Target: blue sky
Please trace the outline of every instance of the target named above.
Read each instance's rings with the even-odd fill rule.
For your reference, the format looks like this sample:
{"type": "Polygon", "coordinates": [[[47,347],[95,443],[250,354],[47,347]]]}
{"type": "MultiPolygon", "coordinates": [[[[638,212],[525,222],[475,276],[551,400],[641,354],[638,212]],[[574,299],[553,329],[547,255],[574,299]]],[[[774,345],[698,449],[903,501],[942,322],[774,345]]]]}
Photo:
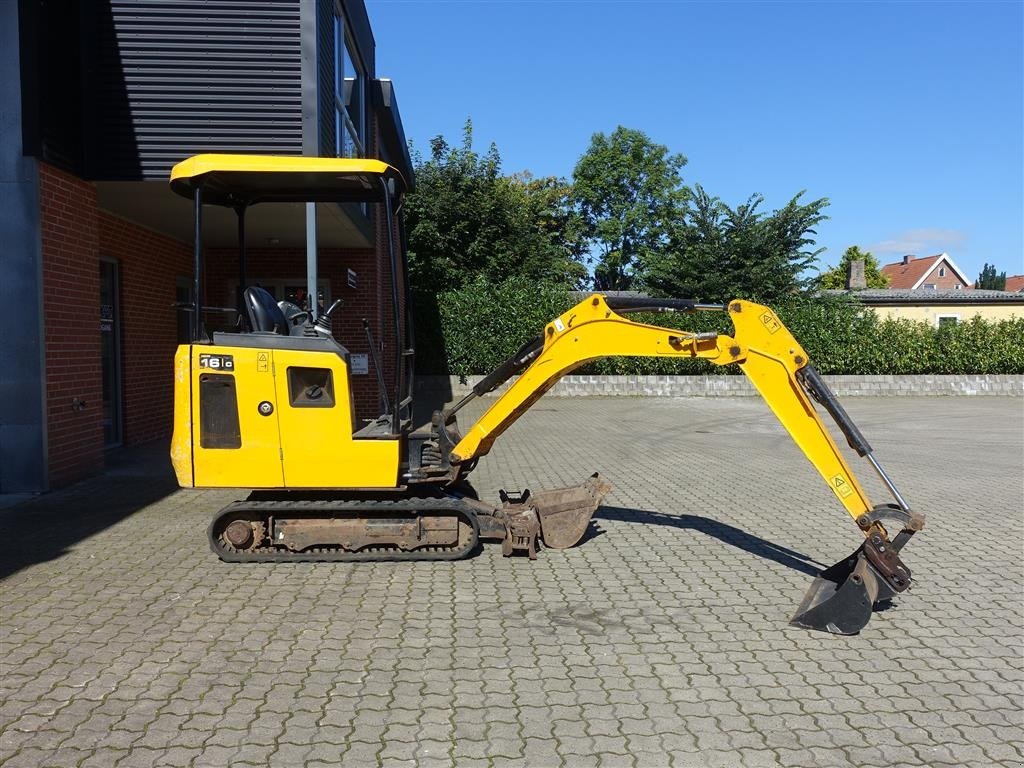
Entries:
{"type": "Polygon", "coordinates": [[[476,149],[484,151],[493,140],[501,152],[504,171],[568,177],[595,131],[611,132],[619,124],[640,130],[690,159],[683,176],[733,205],[761,192],[770,211],[804,188],[808,199],[830,197],[829,220],[818,229],[824,264],[834,264],[849,244],[869,248],[884,264],[908,253],[926,255],[947,251],[972,281],[986,261],[1013,275],[1024,271],[1024,2],[783,3],[595,2],[418,2],[411,0],[366,0],[377,43],[377,75],[393,78],[407,136],[426,153],[429,138],[439,133],[457,142],[467,116],[473,119],[476,149]]]}

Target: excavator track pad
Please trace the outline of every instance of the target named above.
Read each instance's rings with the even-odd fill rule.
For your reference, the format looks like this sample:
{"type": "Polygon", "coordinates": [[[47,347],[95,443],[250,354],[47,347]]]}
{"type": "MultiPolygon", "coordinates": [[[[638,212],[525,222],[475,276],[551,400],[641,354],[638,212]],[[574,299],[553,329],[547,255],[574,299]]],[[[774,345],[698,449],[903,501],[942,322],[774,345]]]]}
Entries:
{"type": "Polygon", "coordinates": [[[489,531],[502,524],[481,514],[480,506],[463,499],[444,497],[392,500],[241,501],[232,504],[219,512],[208,531],[211,548],[222,560],[230,562],[304,562],[404,560],[453,560],[468,556],[477,547],[482,529],[489,531]]]}

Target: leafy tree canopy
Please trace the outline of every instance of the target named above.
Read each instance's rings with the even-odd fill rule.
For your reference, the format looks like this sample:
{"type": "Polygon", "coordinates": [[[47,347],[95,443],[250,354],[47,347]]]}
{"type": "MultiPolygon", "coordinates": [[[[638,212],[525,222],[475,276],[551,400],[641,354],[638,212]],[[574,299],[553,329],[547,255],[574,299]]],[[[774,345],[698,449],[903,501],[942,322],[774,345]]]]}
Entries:
{"type": "Polygon", "coordinates": [[[855,245],[846,249],[838,265],[833,268],[822,273],[819,279],[819,287],[826,289],[844,289],[846,286],[850,263],[856,260],[863,260],[867,288],[884,288],[889,285],[890,279],[882,273],[878,260],[870,252],[862,251],[855,245]]]}
{"type": "Polygon", "coordinates": [[[669,153],[667,147],[656,143],[640,131],[619,126],[610,134],[594,133],[589,147],[576,164],[573,174],[573,196],[588,244],[597,251],[598,262],[595,269],[595,287],[602,290],[624,290],[635,286],[638,265],[654,255],[663,253],[668,246],[673,223],[679,216],[687,195],[679,172],[687,161],[683,155],[669,153]]]}
{"type": "Polygon", "coordinates": [[[431,141],[429,160],[414,152],[418,185],[405,204],[409,238],[410,277],[416,289],[433,295],[481,278],[495,285],[511,277],[580,287],[587,277],[583,262],[588,253],[597,257],[593,281],[599,290],[643,289],[658,294],[725,302],[735,296],[773,302],[807,287],[814,281],[805,275],[822,251],[814,248],[815,228],[825,217],[826,198],[804,203],[800,194],[771,214],[760,210],[764,200],[757,194],[733,208],[696,185],[692,190],[684,185],[680,174],[687,158],[655,142],[641,131],[620,126],[610,134],[596,133],[574,168],[572,183],[554,177],[534,178],[526,173],[502,176],[500,156],[494,144],[483,156],[472,150],[472,122],[467,121],[460,146],[453,146],[440,135],[431,141]]]}
{"type": "Polygon", "coordinates": [[[986,262],[983,267],[975,284],[975,289],[1000,290],[1005,290],[1006,282],[1006,272],[997,273],[995,265],[991,265],[986,262]]]}
{"type": "Polygon", "coordinates": [[[472,122],[467,120],[460,146],[452,146],[440,135],[431,140],[429,160],[414,152],[416,189],[405,198],[410,279],[416,290],[430,292],[452,290],[480,276],[496,283],[512,276],[575,285],[584,278],[582,235],[569,206],[569,187],[564,180],[553,178],[535,179],[527,175],[502,176],[499,151],[493,143],[485,155],[474,152],[472,122]]]}
{"type": "Polygon", "coordinates": [[[657,294],[691,298],[712,302],[725,302],[733,298],[744,298],[766,302],[776,302],[809,287],[814,280],[805,273],[816,261],[822,249],[814,249],[815,226],[827,218],[822,212],[829,202],[824,198],[806,203],[801,202],[802,192],[793,197],[785,206],[769,214],[759,210],[763,202],[762,195],[753,195],[744,203],[732,208],[697,185],[687,199],[682,216],[673,228],[670,247],[661,252],[649,254],[643,265],[642,286],[657,294]]]}

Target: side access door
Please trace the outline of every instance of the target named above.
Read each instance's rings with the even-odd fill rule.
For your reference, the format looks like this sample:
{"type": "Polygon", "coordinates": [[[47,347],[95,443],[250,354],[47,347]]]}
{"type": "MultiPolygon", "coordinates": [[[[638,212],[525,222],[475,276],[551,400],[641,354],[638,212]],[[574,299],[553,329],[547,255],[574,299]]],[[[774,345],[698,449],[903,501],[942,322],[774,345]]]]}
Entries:
{"type": "Polygon", "coordinates": [[[194,478],[196,487],[231,487],[276,488],[284,485],[277,399],[274,377],[274,352],[267,349],[205,345],[193,345],[191,356],[194,478]]]}
{"type": "Polygon", "coordinates": [[[278,349],[274,354],[277,401],[280,405],[279,418],[285,487],[292,488],[393,488],[398,484],[400,445],[399,439],[355,439],[352,395],[348,368],[342,355],[331,352],[278,349]]]}

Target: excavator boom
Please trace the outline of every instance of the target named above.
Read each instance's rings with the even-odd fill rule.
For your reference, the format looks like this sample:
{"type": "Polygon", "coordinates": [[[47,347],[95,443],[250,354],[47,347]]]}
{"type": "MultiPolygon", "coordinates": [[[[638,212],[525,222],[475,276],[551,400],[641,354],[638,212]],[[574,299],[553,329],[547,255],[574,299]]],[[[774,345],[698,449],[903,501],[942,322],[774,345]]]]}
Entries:
{"type": "MultiPolygon", "coordinates": [[[[446,442],[452,475],[461,479],[491,448],[495,440],[563,376],[591,360],[609,356],[639,356],[704,359],[718,365],[739,366],[865,536],[865,543],[852,555],[821,574],[809,591],[792,623],[844,634],[859,630],[870,617],[872,605],[910,587],[910,572],[899,558],[899,550],[924,523],[923,515],[914,514],[875,458],[869,444],[809,362],[807,354],[771,308],[738,299],[726,305],[702,305],[686,300],[621,298],[592,295],[546,325],[542,338],[530,343],[476,386],[471,394],[452,409],[434,417],[442,442],[446,442]],[[735,334],[693,333],[633,321],[622,315],[635,310],[680,312],[710,310],[728,311],[735,334]],[[870,462],[892,494],[896,504],[873,505],[814,406],[817,400],[835,420],[851,447],[870,462]],[[462,436],[455,426],[455,413],[470,400],[496,388],[516,374],[520,374],[462,436]],[[882,520],[895,520],[903,527],[891,541],[882,520]]],[[[594,484],[604,493],[608,487],[604,480],[594,477],[573,496],[570,489],[559,490],[554,512],[535,496],[532,506],[539,520],[541,540],[548,540],[547,529],[558,527],[559,548],[575,543],[582,535],[599,500],[594,484]]]]}

